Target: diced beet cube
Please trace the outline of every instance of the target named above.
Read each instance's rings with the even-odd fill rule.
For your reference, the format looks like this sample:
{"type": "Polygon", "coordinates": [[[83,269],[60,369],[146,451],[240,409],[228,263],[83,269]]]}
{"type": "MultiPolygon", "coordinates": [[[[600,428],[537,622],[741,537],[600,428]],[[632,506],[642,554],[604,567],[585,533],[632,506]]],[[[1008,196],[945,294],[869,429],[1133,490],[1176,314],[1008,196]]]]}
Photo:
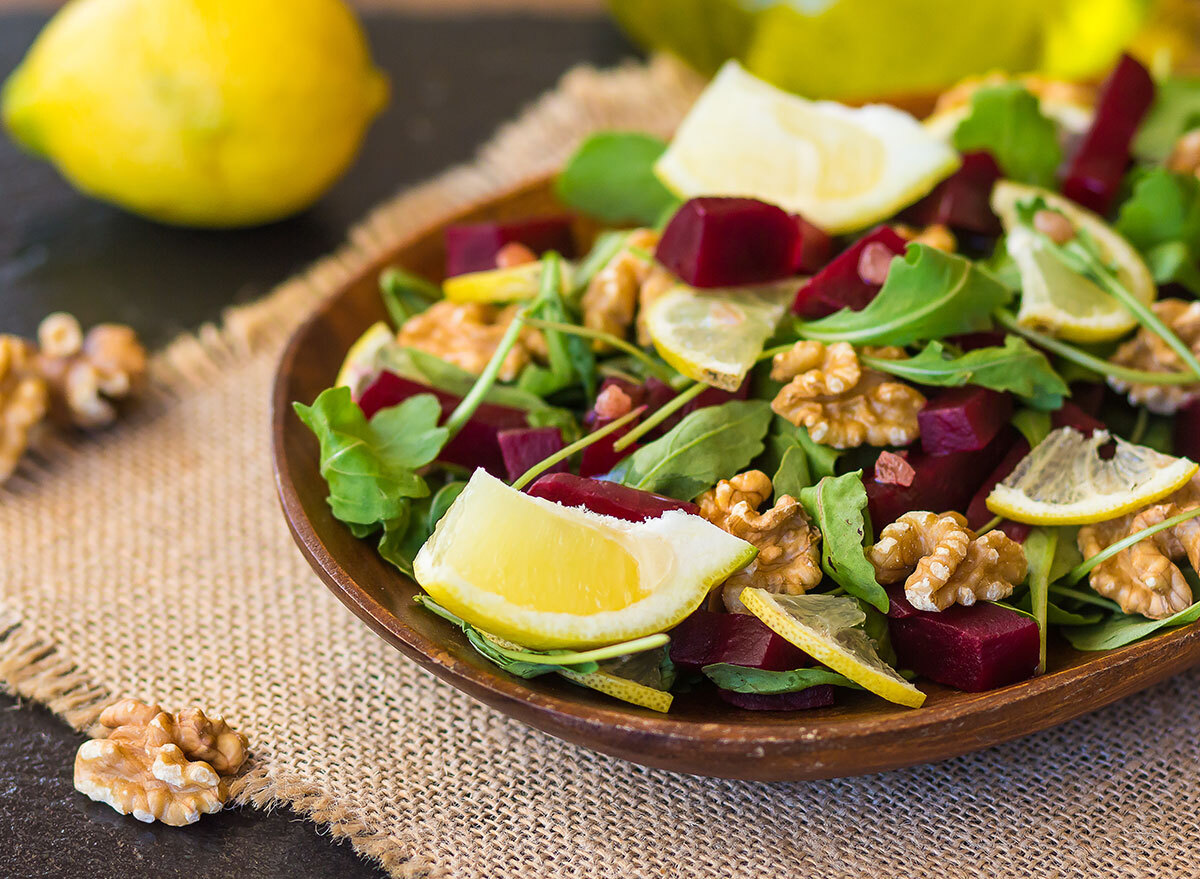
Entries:
{"type": "Polygon", "coordinates": [[[1107,394],[1107,385],[1100,382],[1076,381],[1070,383],[1070,401],[1086,414],[1098,418],[1107,394]]]}
{"type": "Polygon", "coordinates": [[[812,666],[813,662],[807,655],[769,628],[756,617],[750,615],[697,610],[669,632],[671,638],[670,657],[673,663],[682,669],[695,671],[713,663],[725,663],[767,670],[780,671],[812,666]]]}
{"type": "Polygon", "coordinates": [[[830,685],[817,685],[795,693],[769,694],[741,693],[717,688],[718,695],[724,701],[737,707],[748,710],[768,710],[781,711],[802,710],[821,707],[828,707],[835,702],[834,687],[830,685]]]}
{"type": "MultiPolygon", "coordinates": [[[[549,426],[534,428],[519,428],[503,430],[498,433],[498,439],[503,459],[510,481],[515,480],[536,464],[553,454],[562,450],[565,446],[560,428],[549,426]]],[[[568,468],[566,460],[554,465],[545,472],[550,473],[565,472],[568,468]]]]}
{"type": "Polygon", "coordinates": [[[1068,197],[1102,215],[1108,213],[1130,161],[1130,144],[1155,95],[1155,84],[1147,69],[1129,55],[1123,55],[1101,87],[1092,123],[1067,164],[1062,189],[1068,197]]]}
{"type": "Polygon", "coordinates": [[[907,461],[908,453],[905,449],[897,453],[885,450],[879,454],[874,467],[874,480],[879,483],[907,487],[911,486],[916,477],[916,471],[907,461]]]}
{"type": "Polygon", "coordinates": [[[963,691],[974,692],[995,689],[1033,676],[1039,661],[1039,635],[1036,621],[1022,614],[989,602],[980,602],[970,607],[954,605],[941,612],[920,611],[912,607],[904,596],[903,586],[888,588],[890,603],[889,632],[900,666],[910,668],[925,678],[963,691]]]}
{"type": "Polygon", "coordinates": [[[869,304],[882,287],[882,283],[869,282],[861,277],[859,267],[864,250],[874,244],[881,245],[895,255],[904,255],[907,243],[893,228],[881,226],[864,236],[836,257],[799,290],[792,306],[793,313],[806,319],[814,319],[826,316],[844,308],[860,311],[869,304]]]}
{"type": "MultiPolygon", "coordinates": [[[[993,519],[993,515],[986,505],[986,499],[996,485],[1011,473],[1030,450],[1029,444],[1023,437],[1019,437],[989,477],[980,487],[966,509],[968,524],[972,529],[978,529],[993,519]]],[[[1005,521],[999,526],[1012,539],[1023,542],[1031,529],[1027,524],[1005,521]]]]}
{"type": "MultiPolygon", "coordinates": [[[[485,402],[477,408],[471,418],[441,452],[439,460],[470,468],[481,467],[497,477],[503,477],[507,471],[498,438],[499,431],[528,427],[524,411],[485,402]]],[[[444,420],[462,400],[456,395],[408,379],[384,370],[363,392],[359,404],[368,419],[380,409],[399,404],[409,397],[420,394],[432,394],[438,399],[444,420]]]]}
{"type": "Polygon", "coordinates": [[[1086,412],[1078,405],[1069,400],[1064,402],[1061,408],[1050,415],[1053,428],[1071,427],[1090,437],[1094,431],[1106,429],[1106,424],[1086,412]]]}
{"type": "Polygon", "coordinates": [[[595,513],[633,522],[640,522],[659,517],[669,511],[678,510],[695,515],[700,511],[695,504],[679,501],[611,482],[582,477],[567,473],[551,473],[540,476],[527,490],[528,494],[571,507],[582,506],[595,513]]]}
{"type": "Polygon", "coordinates": [[[978,386],[964,386],[945,390],[928,403],[917,415],[922,447],[927,454],[938,455],[983,449],[1007,425],[1012,415],[1012,401],[1009,395],[978,386]]]}
{"type": "Polygon", "coordinates": [[[799,236],[796,249],[793,271],[799,274],[813,274],[825,265],[833,254],[833,239],[823,230],[798,215],[792,215],[799,229],[799,236]]]}
{"type": "Polygon", "coordinates": [[[656,249],[656,260],[688,284],[699,288],[745,285],[776,280],[792,275],[797,260],[800,232],[798,224],[782,208],[749,198],[702,197],[688,200],[674,214],[664,230],[656,249]]]}
{"type": "Polygon", "coordinates": [[[1174,424],[1174,451],[1176,455],[1186,457],[1194,461],[1200,461],[1200,398],[1190,402],[1178,410],[1174,424]]]}
{"type": "Polygon", "coordinates": [[[999,220],[990,208],[990,194],[995,183],[1003,174],[991,155],[985,151],[963,154],[961,167],[952,175],[941,182],[926,196],[904,212],[904,220],[920,226],[940,224],[953,228],[990,236],[1000,235],[1002,229],[999,220]]]}
{"type": "Polygon", "coordinates": [[[964,509],[982,483],[996,468],[1014,441],[1016,434],[1011,428],[1005,428],[984,449],[943,455],[931,455],[923,451],[909,453],[908,461],[916,472],[913,482],[908,487],[878,482],[873,475],[864,480],[872,523],[876,533],[905,513],[918,510],[938,512],[964,509]]]}
{"type": "MultiPolygon", "coordinates": [[[[614,444],[637,424],[640,418],[635,418],[629,423],[586,447],[581,454],[580,475],[587,477],[596,476],[608,473],[620,460],[637,450],[638,444],[633,444],[619,452],[613,448],[614,444]]],[[[629,398],[631,408],[647,405],[647,386],[617,377],[607,377],[598,389],[597,398],[616,387],[629,398]]],[[[600,415],[594,407],[584,415],[583,422],[589,433],[609,425],[615,418],[600,415]]]]}
{"type": "Polygon", "coordinates": [[[446,277],[496,268],[496,254],[507,244],[515,242],[525,245],[537,255],[553,249],[568,259],[576,254],[571,225],[571,217],[567,215],[554,215],[499,222],[451,225],[445,229],[446,277]]]}

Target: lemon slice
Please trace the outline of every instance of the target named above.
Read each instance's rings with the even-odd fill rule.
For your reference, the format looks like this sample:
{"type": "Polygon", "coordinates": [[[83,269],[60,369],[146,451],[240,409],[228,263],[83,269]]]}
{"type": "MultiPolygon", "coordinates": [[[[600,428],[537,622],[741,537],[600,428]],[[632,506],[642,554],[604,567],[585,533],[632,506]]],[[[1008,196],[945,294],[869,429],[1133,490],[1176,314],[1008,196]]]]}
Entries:
{"type": "Polygon", "coordinates": [[[810,101],[780,90],[748,73],[733,60],[726,63],[683,120],[673,140],[654,168],[661,181],[680,196],[718,195],[755,197],[801,214],[833,235],[858,230],[888,217],[925,194],[960,165],[957,152],[931,134],[912,116],[890,106],[874,105],[854,108],[828,101],[810,101]]]}
{"type": "MultiPolygon", "coordinates": [[[[448,278],[442,283],[445,299],[459,303],[472,302],[497,303],[532,299],[540,290],[543,262],[539,260],[510,267],[467,273],[448,278]]],[[[562,289],[567,290],[570,285],[570,266],[560,261],[562,289]]]]}
{"type": "Polygon", "coordinates": [[[734,290],[700,291],[683,284],[676,285],[651,303],[645,311],[646,326],[655,347],[664,360],[688,378],[729,391],[736,391],[760,354],[799,287],[794,280],[782,284],[734,290]]]}
{"type": "Polygon", "coordinates": [[[472,477],[414,561],[415,579],[436,602],[480,628],[536,649],[571,648],[611,644],[666,630],[697,608],[711,587],[747,564],[756,555],[756,548],[699,517],[673,510],[656,519],[633,523],[531,497],[508,486],[480,469],[472,477]]]}
{"type": "Polygon", "coordinates": [[[993,489],[986,502],[993,513],[1014,521],[1038,525],[1075,525],[1109,520],[1141,508],[1177,490],[1190,480],[1200,466],[1186,458],[1176,458],[1116,437],[1116,453],[1106,461],[1098,451],[1111,440],[1107,432],[1097,431],[1089,438],[1073,428],[1065,427],[1054,431],[1021,460],[1011,474],[993,489]]]}
{"type": "Polygon", "coordinates": [[[924,694],[879,658],[867,634],[859,627],[865,619],[864,613],[853,600],[847,597],[817,594],[799,595],[777,595],[758,588],[748,587],[739,595],[745,607],[771,629],[819,662],[888,701],[911,707],[920,707],[926,698],[924,694]]]}
{"type": "Polygon", "coordinates": [[[356,386],[366,376],[373,373],[378,352],[395,341],[395,334],[385,322],[379,321],[368,328],[355,342],[348,351],[336,378],[335,385],[350,387],[353,394],[357,392],[356,386]]]}
{"type": "Polygon", "coordinates": [[[1049,207],[1062,213],[1078,228],[1085,230],[1097,244],[1105,261],[1115,266],[1119,279],[1135,297],[1148,304],[1157,297],[1157,288],[1149,270],[1135,249],[1100,218],[1066,198],[1051,191],[1010,181],[999,181],[993,190],[991,204],[1005,227],[1007,248],[1019,271],[1022,285],[1021,303],[1017,318],[1023,326],[1047,331],[1065,339],[1082,342],[1108,341],[1124,335],[1137,325],[1136,319],[1123,305],[1093,282],[1074,272],[1048,250],[1039,236],[1017,220],[1017,205],[1041,197],[1049,207]]]}

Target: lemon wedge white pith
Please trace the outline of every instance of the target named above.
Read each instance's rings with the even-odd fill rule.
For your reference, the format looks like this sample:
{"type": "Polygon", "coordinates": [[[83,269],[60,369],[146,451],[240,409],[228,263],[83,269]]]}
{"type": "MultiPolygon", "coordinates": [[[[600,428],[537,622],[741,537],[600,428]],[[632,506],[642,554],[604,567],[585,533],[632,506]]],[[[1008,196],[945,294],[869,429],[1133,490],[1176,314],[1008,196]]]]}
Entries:
{"type": "Polygon", "coordinates": [[[748,563],[756,553],[754,547],[698,517],[678,510],[641,523],[628,522],[525,495],[479,469],[435,529],[414,562],[415,579],[437,603],[480,628],[534,649],[571,648],[610,644],[669,629],[698,606],[711,587],[748,563]]]}

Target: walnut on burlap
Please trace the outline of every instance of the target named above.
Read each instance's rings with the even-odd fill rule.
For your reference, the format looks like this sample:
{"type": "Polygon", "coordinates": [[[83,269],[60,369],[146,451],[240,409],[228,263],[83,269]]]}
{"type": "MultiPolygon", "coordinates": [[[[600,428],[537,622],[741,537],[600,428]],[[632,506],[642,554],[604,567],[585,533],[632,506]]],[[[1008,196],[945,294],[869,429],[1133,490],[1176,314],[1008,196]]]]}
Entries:
{"type": "Polygon", "coordinates": [[[276,502],[268,445],[268,393],[280,348],[299,317],[373,252],[467,202],[553,167],[586,131],[609,126],[666,133],[695,93],[696,83],[663,61],[606,72],[577,70],[484,149],[476,165],[456,170],[386,205],[354,232],[351,246],[259,303],[231,313],[225,325],[181,339],[155,359],[150,403],[104,437],[42,450],[0,496],[0,675],[11,691],[47,704],[77,728],[87,728],[110,699],[131,695],[174,707],[195,704],[220,712],[252,741],[252,764],[233,792],[243,802],[286,805],[324,825],[398,876],[608,879],[696,877],[1126,877],[1199,875],[1200,805],[1200,676],[1189,673],[1072,724],[973,756],[867,778],[775,785],[698,779],[643,768],[578,749],[510,720],[421,671],[360,624],[318,581],[293,544],[276,502]]]}

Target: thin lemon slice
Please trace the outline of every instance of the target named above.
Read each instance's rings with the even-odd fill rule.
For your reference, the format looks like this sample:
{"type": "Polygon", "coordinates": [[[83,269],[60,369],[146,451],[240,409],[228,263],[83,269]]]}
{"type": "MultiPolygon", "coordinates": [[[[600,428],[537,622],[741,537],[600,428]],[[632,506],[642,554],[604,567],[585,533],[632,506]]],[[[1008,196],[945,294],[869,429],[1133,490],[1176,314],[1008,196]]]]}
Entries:
{"type": "Polygon", "coordinates": [[[921,707],[926,697],[923,693],[880,659],[866,633],[859,627],[866,616],[853,600],[846,597],[819,594],[797,595],[777,595],[758,588],[748,587],[739,595],[745,607],[771,629],[819,662],[888,701],[911,707],[921,707]]]}
{"type": "Polygon", "coordinates": [[[752,367],[795,294],[799,284],[793,281],[783,284],[735,290],[700,291],[683,284],[675,286],[651,303],[645,313],[646,326],[655,347],[663,359],[683,375],[728,391],[737,390],[752,367]]]}
{"type": "Polygon", "coordinates": [[[747,564],[757,554],[754,547],[700,518],[682,511],[671,511],[658,518],[634,523],[592,513],[581,507],[570,508],[514,490],[481,469],[476,471],[413,562],[416,580],[440,605],[480,628],[536,649],[571,648],[611,644],[666,630],[697,608],[711,587],[747,564]]]}
{"type": "Polygon", "coordinates": [[[993,489],[986,501],[989,510],[1010,520],[1037,525],[1068,525],[1092,523],[1112,519],[1143,507],[1175,491],[1189,481],[1200,466],[1186,458],[1176,458],[1115,437],[1116,451],[1110,459],[1103,459],[1098,451],[1111,440],[1105,431],[1096,431],[1090,438],[1072,428],[1060,428],[1052,433],[1021,460],[1011,474],[993,489]]]}
{"type": "Polygon", "coordinates": [[[1135,249],[1100,218],[1061,195],[1042,188],[1000,180],[992,191],[991,204],[1007,232],[1006,245],[1020,273],[1022,292],[1017,321],[1027,327],[1047,331],[1068,340],[1084,342],[1106,341],[1120,337],[1136,327],[1136,320],[1127,309],[1093,282],[1074,272],[1047,250],[1040,237],[1017,220],[1017,205],[1041,197],[1049,207],[1062,213],[1077,227],[1087,232],[1098,245],[1105,261],[1115,266],[1119,279],[1135,297],[1148,304],[1157,298],[1157,287],[1149,270],[1135,249]]]}
{"type": "Polygon", "coordinates": [[[395,341],[395,334],[385,322],[379,321],[369,327],[355,342],[348,351],[335,381],[335,386],[346,386],[351,388],[352,393],[357,391],[356,385],[366,376],[374,371],[377,354],[384,348],[395,341]]]}
{"type": "Polygon", "coordinates": [[[748,73],[733,60],[726,63],[689,112],[654,169],[664,184],[681,196],[719,195],[755,197],[796,212],[833,234],[865,228],[917,200],[958,167],[958,153],[924,129],[914,117],[890,106],[874,105],[854,108],[828,101],[810,101],[780,90],[748,73]]]}
{"type": "MultiPolygon", "coordinates": [[[[540,260],[508,267],[456,275],[446,279],[442,284],[445,298],[454,302],[478,302],[493,303],[510,302],[530,299],[537,295],[541,282],[543,264],[540,260]]],[[[570,282],[570,267],[565,262],[560,264],[563,290],[568,289],[570,282]]]]}

